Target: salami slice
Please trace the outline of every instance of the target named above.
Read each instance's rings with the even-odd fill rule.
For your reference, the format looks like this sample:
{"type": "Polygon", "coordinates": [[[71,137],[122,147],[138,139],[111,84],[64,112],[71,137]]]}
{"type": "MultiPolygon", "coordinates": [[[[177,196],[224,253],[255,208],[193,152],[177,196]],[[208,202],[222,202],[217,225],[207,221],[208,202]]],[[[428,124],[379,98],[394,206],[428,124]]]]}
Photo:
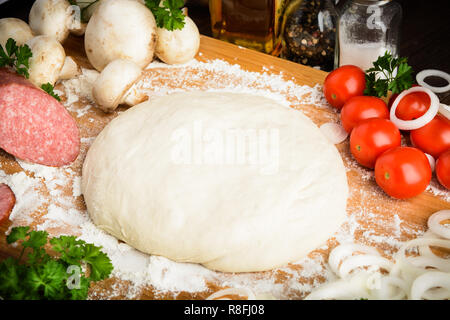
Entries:
{"type": "Polygon", "coordinates": [[[77,158],[80,148],[80,137],[78,128],[74,120],[67,110],[55,99],[41,90],[35,87],[26,79],[4,68],[0,72],[0,148],[20,159],[35,163],[57,167],[69,164],[77,158]]]}
{"type": "Polygon", "coordinates": [[[9,218],[11,212],[15,204],[15,196],[12,190],[5,184],[0,183],[0,225],[9,218]]]}

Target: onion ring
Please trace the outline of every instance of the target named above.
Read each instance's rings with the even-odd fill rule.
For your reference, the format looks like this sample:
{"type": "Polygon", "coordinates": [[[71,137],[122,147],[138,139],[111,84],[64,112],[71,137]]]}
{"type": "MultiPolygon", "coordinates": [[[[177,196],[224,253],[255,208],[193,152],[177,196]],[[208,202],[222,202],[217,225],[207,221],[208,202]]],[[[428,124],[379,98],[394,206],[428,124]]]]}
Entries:
{"type": "Polygon", "coordinates": [[[398,300],[402,299],[406,297],[409,290],[409,287],[405,281],[398,277],[389,275],[387,276],[383,276],[380,281],[380,288],[373,290],[372,294],[373,298],[381,300],[398,300]]]}
{"type": "Polygon", "coordinates": [[[450,120],[450,106],[446,105],[441,103],[439,107],[439,113],[443,116],[450,120]]]}
{"type": "Polygon", "coordinates": [[[450,298],[450,289],[444,288],[434,288],[427,291],[422,294],[422,297],[427,300],[443,300],[448,299],[449,296],[450,298]]]}
{"type": "MultiPolygon", "coordinates": [[[[433,288],[438,287],[444,287],[450,290],[450,274],[442,272],[436,271],[429,271],[416,278],[412,285],[410,298],[414,300],[418,300],[423,298],[425,292],[433,288]]],[[[450,300],[450,295],[445,298],[450,300]]]]}
{"type": "Polygon", "coordinates": [[[447,73],[440,70],[431,69],[427,69],[420,72],[416,75],[416,80],[419,85],[423,87],[427,88],[436,93],[442,93],[446,92],[450,90],[450,74],[447,73]],[[439,77],[445,79],[448,83],[448,85],[443,87],[438,87],[432,86],[425,82],[424,79],[431,76],[439,77]]]}
{"type": "Polygon", "coordinates": [[[420,128],[424,126],[432,120],[433,120],[438,112],[440,103],[438,97],[429,89],[422,87],[417,86],[404,91],[396,98],[391,108],[390,113],[390,120],[401,130],[414,130],[420,128]],[[428,94],[430,98],[431,102],[430,106],[424,115],[416,119],[412,120],[405,120],[399,119],[396,115],[396,110],[401,100],[407,95],[414,92],[424,92],[428,94]]]}
{"type": "Polygon", "coordinates": [[[309,295],[305,297],[305,300],[322,300],[341,299],[345,300],[354,299],[360,299],[362,298],[367,299],[371,298],[366,288],[367,280],[371,275],[367,273],[362,272],[347,280],[342,279],[323,285],[309,294],[309,295]]]}
{"type": "Polygon", "coordinates": [[[441,271],[450,273],[450,262],[448,259],[444,259],[436,256],[437,257],[426,257],[418,256],[416,257],[410,257],[406,259],[410,262],[410,263],[416,267],[418,267],[424,269],[431,267],[441,271]]]}
{"type": "Polygon", "coordinates": [[[441,222],[446,220],[450,220],[450,210],[442,210],[435,213],[429,217],[428,222],[428,228],[433,232],[438,235],[442,237],[450,240],[450,228],[448,228],[442,225],[441,222]]]}
{"type": "Polygon", "coordinates": [[[425,154],[428,159],[431,169],[432,172],[436,171],[435,170],[435,166],[436,162],[433,156],[430,155],[426,153],[425,154]]]}
{"type": "Polygon", "coordinates": [[[330,253],[329,257],[328,262],[332,270],[336,275],[340,274],[339,270],[342,260],[346,257],[350,256],[354,253],[359,252],[367,254],[375,255],[379,255],[378,251],[375,248],[359,244],[351,243],[347,243],[339,245],[333,249],[330,253]]]}
{"type": "Polygon", "coordinates": [[[321,132],[325,135],[330,142],[336,145],[341,143],[346,140],[349,134],[348,133],[343,127],[342,125],[335,123],[330,122],[322,125],[320,127],[321,132]]]}
{"type": "Polygon", "coordinates": [[[393,263],[389,260],[385,258],[378,255],[357,255],[348,258],[343,261],[339,269],[339,275],[341,278],[345,278],[349,275],[351,271],[364,266],[376,266],[381,269],[386,269],[384,270],[389,271],[393,268],[393,263]]]}

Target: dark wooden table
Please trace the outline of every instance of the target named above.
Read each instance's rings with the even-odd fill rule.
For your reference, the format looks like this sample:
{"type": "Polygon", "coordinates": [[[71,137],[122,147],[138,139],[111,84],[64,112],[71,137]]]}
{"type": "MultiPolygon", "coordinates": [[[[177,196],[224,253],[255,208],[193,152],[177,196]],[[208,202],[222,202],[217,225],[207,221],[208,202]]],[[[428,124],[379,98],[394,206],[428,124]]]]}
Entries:
{"type": "MultiPolygon", "coordinates": [[[[450,4],[450,0],[395,0],[402,5],[403,11],[403,17],[402,34],[400,48],[400,55],[409,57],[409,63],[416,72],[426,69],[438,69],[450,73],[450,24],[449,20],[450,4]]],[[[190,17],[195,21],[201,33],[211,37],[211,32],[209,10],[202,0],[188,0],[187,5],[190,17]]],[[[17,17],[27,21],[29,11],[34,1],[35,0],[10,0],[0,6],[0,18],[7,17],[17,17]]],[[[444,80],[431,78],[427,80],[430,84],[440,86],[448,84],[444,80]]],[[[441,102],[450,104],[450,91],[439,95],[441,102]]]]}

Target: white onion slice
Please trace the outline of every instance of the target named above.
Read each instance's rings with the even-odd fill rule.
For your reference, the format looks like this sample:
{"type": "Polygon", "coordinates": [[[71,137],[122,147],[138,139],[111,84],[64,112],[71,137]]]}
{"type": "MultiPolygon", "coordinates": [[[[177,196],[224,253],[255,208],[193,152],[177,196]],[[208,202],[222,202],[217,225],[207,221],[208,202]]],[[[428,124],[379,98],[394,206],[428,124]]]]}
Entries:
{"type": "Polygon", "coordinates": [[[446,105],[441,103],[439,107],[439,113],[443,116],[450,120],[450,106],[446,105]]]}
{"type": "MultiPolygon", "coordinates": [[[[427,244],[423,246],[419,246],[418,248],[420,256],[436,257],[436,256],[427,244]]],[[[422,238],[441,238],[436,234],[431,231],[431,230],[427,230],[423,235],[422,238]]]]}
{"type": "Polygon", "coordinates": [[[383,276],[380,281],[380,287],[372,291],[371,295],[374,299],[385,300],[398,300],[406,298],[409,290],[409,287],[406,282],[402,279],[394,276],[389,275],[387,276],[383,276]]]}
{"type": "Polygon", "coordinates": [[[206,300],[231,300],[228,298],[224,298],[225,296],[232,295],[236,295],[242,297],[247,297],[247,300],[256,300],[255,294],[249,289],[247,288],[225,288],[214,293],[207,297],[206,300]]]}
{"type": "Polygon", "coordinates": [[[383,257],[375,255],[357,255],[348,258],[343,261],[339,269],[339,274],[341,278],[345,278],[349,275],[351,271],[364,266],[375,266],[386,271],[390,271],[393,267],[393,263],[387,259],[383,257]]]}
{"type": "Polygon", "coordinates": [[[391,108],[390,113],[390,120],[401,130],[413,130],[418,129],[424,126],[432,120],[433,120],[437,113],[440,105],[438,97],[429,89],[421,87],[413,87],[409,89],[402,92],[395,100],[391,108]],[[430,98],[431,103],[428,109],[425,114],[418,118],[414,120],[405,120],[399,119],[396,115],[396,110],[401,100],[407,95],[414,92],[424,92],[428,94],[430,98]]]}
{"type": "Polygon", "coordinates": [[[401,258],[406,258],[406,251],[410,249],[410,248],[424,246],[424,245],[431,246],[440,247],[448,249],[450,249],[450,240],[445,239],[427,238],[419,238],[409,241],[403,245],[397,253],[396,256],[398,256],[401,258]]]}
{"type": "MultiPolygon", "coordinates": [[[[414,300],[418,300],[423,298],[425,292],[433,288],[439,287],[449,289],[450,291],[450,274],[442,272],[436,271],[429,271],[416,278],[412,285],[410,298],[414,300]]],[[[446,299],[450,299],[450,295],[446,297],[446,299]]]]}
{"type": "Polygon", "coordinates": [[[369,293],[366,287],[368,280],[371,275],[368,273],[363,272],[357,274],[350,279],[346,280],[342,279],[323,285],[309,294],[309,295],[305,297],[305,300],[332,300],[343,299],[341,300],[359,299],[363,298],[368,300],[370,297],[369,293]]]}
{"type": "Polygon", "coordinates": [[[434,288],[427,291],[422,294],[422,297],[427,300],[443,300],[448,299],[449,296],[450,298],[450,289],[446,288],[434,288]]]}
{"type": "Polygon", "coordinates": [[[436,162],[433,156],[430,155],[426,153],[425,154],[428,159],[432,172],[436,171],[435,170],[435,166],[436,162]]]}
{"type": "Polygon", "coordinates": [[[450,228],[446,227],[440,223],[446,220],[450,220],[450,210],[442,210],[435,213],[429,217],[428,222],[428,228],[433,232],[438,235],[442,237],[450,240],[450,228]]]}
{"type": "Polygon", "coordinates": [[[423,87],[427,88],[436,93],[443,93],[450,90],[450,74],[447,73],[440,70],[431,69],[427,69],[420,72],[416,75],[416,80],[419,85],[423,87]],[[443,87],[438,87],[432,86],[425,82],[424,79],[431,76],[439,77],[445,79],[448,83],[448,85],[443,87]]]}
{"type": "Polygon", "coordinates": [[[441,258],[436,256],[434,257],[429,257],[417,256],[415,257],[408,257],[407,260],[409,262],[416,267],[424,269],[431,268],[429,267],[445,272],[450,272],[450,260],[441,258]]]}
{"type": "Polygon", "coordinates": [[[352,256],[352,254],[358,252],[373,255],[379,255],[378,251],[375,248],[359,244],[351,243],[346,243],[336,246],[330,253],[329,257],[328,262],[332,270],[335,274],[339,275],[339,270],[342,260],[347,257],[352,256]]]}
{"type": "Polygon", "coordinates": [[[339,144],[346,140],[349,134],[348,133],[343,127],[342,125],[335,123],[328,122],[320,126],[321,131],[331,143],[335,144],[339,144]]]}

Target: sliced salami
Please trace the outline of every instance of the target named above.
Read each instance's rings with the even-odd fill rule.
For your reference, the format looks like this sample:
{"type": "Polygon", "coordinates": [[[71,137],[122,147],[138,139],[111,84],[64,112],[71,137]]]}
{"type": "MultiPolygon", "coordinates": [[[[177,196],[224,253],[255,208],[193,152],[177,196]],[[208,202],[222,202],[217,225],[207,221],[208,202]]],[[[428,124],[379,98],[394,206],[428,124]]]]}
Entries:
{"type": "Polygon", "coordinates": [[[0,183],[0,225],[9,218],[10,214],[11,213],[16,201],[15,196],[13,192],[6,184],[0,183]]]}
{"type": "Polygon", "coordinates": [[[67,110],[55,99],[41,90],[35,87],[26,79],[6,69],[0,69],[0,148],[20,159],[35,163],[57,167],[69,164],[77,158],[80,148],[80,136],[78,128],[74,120],[67,110]]]}

